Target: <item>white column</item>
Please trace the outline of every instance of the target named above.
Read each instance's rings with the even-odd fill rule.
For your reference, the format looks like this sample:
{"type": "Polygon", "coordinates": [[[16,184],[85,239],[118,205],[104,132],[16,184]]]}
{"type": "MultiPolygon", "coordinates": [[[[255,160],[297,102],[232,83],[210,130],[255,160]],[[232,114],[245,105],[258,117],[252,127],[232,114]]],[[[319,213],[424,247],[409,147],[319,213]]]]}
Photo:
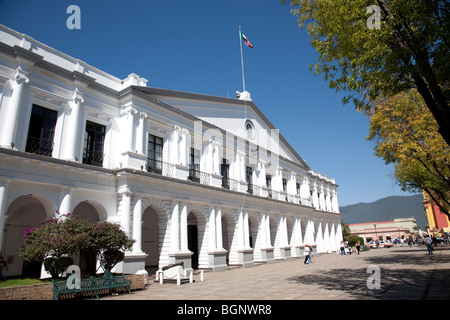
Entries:
{"type": "Polygon", "coordinates": [[[208,245],[209,250],[214,251],[216,248],[216,218],[215,207],[211,206],[209,209],[208,229],[209,233],[209,247],[208,245]]]}
{"type": "Polygon", "coordinates": [[[285,216],[282,216],[281,218],[282,236],[282,241],[281,245],[283,246],[287,246],[289,243],[288,238],[287,225],[287,221],[285,216]]]}
{"type": "Polygon", "coordinates": [[[312,201],[312,205],[315,209],[319,209],[319,200],[318,196],[317,187],[316,185],[313,186],[312,201]]]}
{"type": "Polygon", "coordinates": [[[136,150],[138,154],[144,154],[145,149],[144,148],[144,143],[145,139],[144,138],[145,131],[144,129],[146,114],[141,112],[140,114],[139,112],[138,123],[136,133],[136,150]]]}
{"type": "Polygon", "coordinates": [[[184,166],[188,166],[189,164],[189,156],[190,138],[190,134],[188,130],[183,128],[180,131],[179,148],[178,146],[179,152],[179,164],[184,166]]]}
{"type": "Polygon", "coordinates": [[[138,111],[130,104],[124,105],[121,109],[120,113],[121,119],[121,129],[122,149],[121,149],[123,153],[130,152],[134,152],[134,124],[134,115],[138,111]]]}
{"type": "Polygon", "coordinates": [[[272,247],[271,238],[270,222],[270,218],[269,214],[265,214],[265,220],[266,220],[265,224],[266,232],[265,231],[266,237],[266,242],[267,248],[271,248],[272,247]]]}
{"type": "Polygon", "coordinates": [[[201,157],[201,171],[205,172],[206,173],[212,173],[212,166],[213,162],[212,151],[212,143],[210,142],[203,147],[201,157]]]}
{"type": "Polygon", "coordinates": [[[216,175],[220,174],[220,149],[221,143],[217,141],[212,141],[211,152],[212,150],[212,169],[211,173],[216,174],[216,175]]]}
{"type": "Polygon", "coordinates": [[[187,203],[183,202],[179,204],[181,209],[180,212],[180,242],[181,248],[180,248],[182,252],[186,252],[189,251],[188,248],[188,244],[187,223],[187,203]]]}
{"type": "Polygon", "coordinates": [[[259,173],[258,178],[258,185],[261,186],[266,186],[266,161],[264,160],[259,159],[258,162],[258,167],[259,173]]]}
{"type": "Polygon", "coordinates": [[[338,213],[339,211],[339,207],[338,203],[337,192],[335,191],[333,192],[332,193],[332,211],[338,213]]]}
{"type": "Polygon", "coordinates": [[[281,191],[283,190],[282,169],[281,167],[277,166],[275,169],[274,175],[272,181],[272,190],[277,191],[281,191]]]}
{"type": "Polygon", "coordinates": [[[171,225],[171,248],[172,252],[178,252],[180,248],[179,243],[179,205],[178,201],[174,200],[173,202],[172,200],[172,206],[171,225]]]}
{"type": "Polygon", "coordinates": [[[302,179],[301,186],[301,198],[302,204],[312,206],[311,200],[310,197],[311,196],[310,192],[310,188],[308,178],[304,176],[302,179]]]}
{"type": "Polygon", "coordinates": [[[223,246],[222,229],[222,212],[220,207],[216,207],[216,248],[219,250],[224,250],[223,246]]]}
{"type": "Polygon", "coordinates": [[[296,174],[293,172],[291,172],[288,178],[287,185],[287,193],[290,195],[295,195],[296,193],[296,174]]]}
{"type": "Polygon", "coordinates": [[[326,205],[327,211],[328,211],[332,212],[333,210],[332,211],[331,195],[330,191],[327,189],[326,193],[326,197],[325,202],[326,200],[326,205]]]}
{"type": "Polygon", "coordinates": [[[59,209],[60,214],[63,214],[72,213],[71,210],[71,189],[67,188],[63,188],[61,192],[61,199],[59,209]]]}
{"type": "Polygon", "coordinates": [[[261,213],[260,215],[259,213],[259,219],[258,219],[260,224],[259,228],[261,231],[261,238],[260,236],[261,242],[261,248],[266,248],[268,247],[267,242],[267,238],[266,231],[267,233],[266,227],[266,223],[265,214],[261,213]]]}
{"type": "Polygon", "coordinates": [[[0,180],[0,248],[2,248],[3,236],[5,227],[5,223],[7,218],[6,214],[7,210],[6,205],[6,201],[8,185],[10,181],[4,180],[0,180]]]}
{"type": "Polygon", "coordinates": [[[301,222],[300,218],[295,218],[295,223],[294,221],[295,226],[294,231],[295,229],[295,237],[294,235],[295,241],[295,245],[302,245],[302,237],[301,222]]]}
{"type": "Polygon", "coordinates": [[[244,247],[245,249],[249,249],[250,247],[250,241],[249,236],[250,238],[249,227],[249,223],[248,212],[244,212],[246,213],[243,213],[243,217],[244,235],[244,247]]]}
{"type": "Polygon", "coordinates": [[[80,127],[81,105],[84,101],[81,92],[77,89],[75,89],[71,100],[69,103],[70,114],[68,124],[64,131],[64,137],[65,135],[64,144],[65,153],[64,158],[65,160],[74,161],[78,158],[81,144],[80,141],[81,132],[80,127]]]}
{"type": "Polygon", "coordinates": [[[130,219],[131,199],[131,194],[129,190],[125,190],[120,193],[122,198],[121,203],[121,224],[125,232],[129,237],[130,235],[130,219]]]}
{"type": "Polygon", "coordinates": [[[324,190],[323,186],[320,187],[319,200],[319,204],[320,210],[321,210],[325,211],[326,209],[325,199],[324,194],[324,190]]]}
{"type": "Polygon", "coordinates": [[[134,197],[133,220],[133,240],[134,238],[135,242],[133,245],[133,250],[132,248],[133,253],[141,253],[142,251],[142,201],[141,196],[135,195],[134,197]]]}
{"type": "Polygon", "coordinates": [[[12,86],[12,92],[7,109],[8,110],[7,117],[7,121],[4,122],[3,134],[0,137],[1,141],[0,146],[6,148],[13,148],[13,144],[15,144],[16,128],[17,126],[22,97],[23,89],[25,84],[29,82],[28,73],[24,71],[21,67],[17,67],[15,77],[12,86]]]}
{"type": "Polygon", "coordinates": [[[237,180],[241,181],[245,181],[245,153],[242,151],[237,150],[236,153],[237,161],[237,170],[238,174],[237,176],[237,180]]]}
{"type": "Polygon", "coordinates": [[[244,238],[244,217],[243,219],[244,214],[242,210],[241,209],[238,213],[238,221],[237,225],[238,239],[238,250],[241,249],[243,249],[245,247],[244,238]]]}

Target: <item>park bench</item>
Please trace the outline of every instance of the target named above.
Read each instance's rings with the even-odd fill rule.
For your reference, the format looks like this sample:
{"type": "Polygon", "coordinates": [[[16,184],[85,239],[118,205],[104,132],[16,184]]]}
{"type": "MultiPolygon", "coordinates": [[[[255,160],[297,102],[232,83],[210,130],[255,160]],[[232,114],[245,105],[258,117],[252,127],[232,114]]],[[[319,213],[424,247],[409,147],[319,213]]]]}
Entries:
{"type": "Polygon", "coordinates": [[[107,270],[104,275],[99,278],[95,278],[91,276],[89,279],[81,279],[80,281],[79,288],[69,288],[66,281],[58,281],[52,280],[53,284],[53,300],[59,300],[60,296],[65,295],[72,296],[78,296],[84,293],[89,293],[93,296],[95,295],[98,300],[99,298],[99,293],[108,292],[112,289],[125,289],[131,294],[130,290],[132,281],[127,279],[123,274],[119,276],[114,276],[107,270]]]}

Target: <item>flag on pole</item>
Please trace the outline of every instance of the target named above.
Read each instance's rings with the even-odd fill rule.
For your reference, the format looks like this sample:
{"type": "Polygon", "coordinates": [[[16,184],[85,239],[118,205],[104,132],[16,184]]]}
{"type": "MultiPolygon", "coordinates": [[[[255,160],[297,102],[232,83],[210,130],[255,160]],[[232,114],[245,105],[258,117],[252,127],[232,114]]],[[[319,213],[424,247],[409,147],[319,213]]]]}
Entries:
{"type": "Polygon", "coordinates": [[[240,32],[241,38],[244,41],[245,45],[251,48],[253,48],[253,46],[247,38],[242,32],[240,32]]]}

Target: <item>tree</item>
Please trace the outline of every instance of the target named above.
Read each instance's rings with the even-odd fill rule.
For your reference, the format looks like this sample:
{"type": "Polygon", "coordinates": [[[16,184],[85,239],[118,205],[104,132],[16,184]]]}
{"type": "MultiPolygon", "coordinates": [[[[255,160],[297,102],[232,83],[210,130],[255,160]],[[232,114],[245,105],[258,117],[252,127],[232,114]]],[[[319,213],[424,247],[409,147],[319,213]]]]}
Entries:
{"type": "Polygon", "coordinates": [[[341,218],[341,225],[342,233],[343,237],[349,236],[351,233],[350,228],[348,224],[344,223],[344,222],[341,218]]]}
{"type": "Polygon", "coordinates": [[[310,0],[291,0],[292,13],[298,17],[299,26],[307,29],[312,39],[311,45],[319,52],[319,61],[314,67],[315,73],[324,75],[325,80],[329,81],[329,86],[339,91],[346,91],[351,94],[344,96],[343,103],[353,101],[357,109],[366,110],[371,107],[373,102],[416,88],[438,124],[438,131],[450,146],[449,67],[449,11],[449,1],[439,0],[337,0],[330,1],[310,0]],[[380,27],[371,27],[372,19],[379,19],[380,27]],[[371,5],[375,5],[379,13],[371,11],[371,5]]]}
{"type": "Polygon", "coordinates": [[[370,121],[370,131],[367,139],[376,142],[375,150],[377,156],[382,157],[386,163],[393,163],[395,167],[394,177],[403,190],[413,192],[425,191],[440,208],[445,213],[450,217],[449,211],[450,207],[450,147],[438,132],[438,125],[426,106],[421,96],[415,90],[411,90],[387,99],[373,107],[369,113],[370,121]]]}
{"type": "Polygon", "coordinates": [[[29,262],[44,262],[45,269],[55,278],[62,274],[69,266],[73,264],[73,259],[69,257],[76,252],[81,252],[98,258],[102,266],[105,270],[109,270],[117,263],[123,260],[124,252],[130,249],[134,242],[122,231],[118,225],[109,222],[93,223],[86,220],[71,216],[70,214],[64,214],[53,218],[42,220],[40,226],[25,231],[24,238],[19,250],[19,254],[24,261],[29,262]]]}

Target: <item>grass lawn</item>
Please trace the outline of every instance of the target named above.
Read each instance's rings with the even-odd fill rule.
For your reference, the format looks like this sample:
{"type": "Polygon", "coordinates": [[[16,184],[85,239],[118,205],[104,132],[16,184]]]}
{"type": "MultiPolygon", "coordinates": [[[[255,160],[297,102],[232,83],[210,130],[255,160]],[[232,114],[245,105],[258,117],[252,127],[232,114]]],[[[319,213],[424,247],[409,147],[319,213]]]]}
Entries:
{"type": "Polygon", "coordinates": [[[41,284],[51,282],[51,279],[44,280],[29,278],[25,278],[23,279],[12,279],[4,281],[0,281],[0,288],[14,287],[19,286],[30,285],[41,284]]]}

